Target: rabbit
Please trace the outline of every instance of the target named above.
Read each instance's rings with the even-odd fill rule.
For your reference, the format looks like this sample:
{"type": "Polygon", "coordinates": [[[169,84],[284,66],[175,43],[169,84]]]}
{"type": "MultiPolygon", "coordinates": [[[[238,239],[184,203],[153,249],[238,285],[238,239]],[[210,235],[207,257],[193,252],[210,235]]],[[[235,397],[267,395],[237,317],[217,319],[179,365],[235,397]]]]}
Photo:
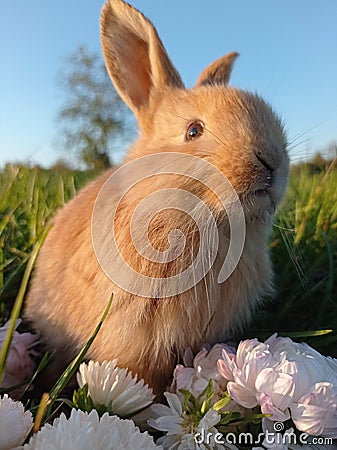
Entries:
{"type": "Polygon", "coordinates": [[[52,226],[39,254],[25,306],[25,317],[30,320],[48,349],[56,350],[49,374],[57,375],[87,342],[100,319],[112,294],[112,306],[86,357],[98,361],[118,359],[118,365],[129,369],[148,384],[159,396],[170,382],[172,371],[188,346],[196,352],[204,342],[215,343],[236,336],[251,320],[253,312],[272,291],[272,271],[268,249],[268,241],[276,208],[282,199],[286,187],[289,168],[286,134],[282,122],[269,105],[257,95],[228,85],[233,64],[238,55],[235,51],[222,57],[203,70],[194,87],[186,89],[179,74],[173,65],[153,24],[140,12],[122,0],[108,0],[103,7],[101,17],[101,43],[107,70],[118,93],[133,112],[139,124],[139,137],[128,151],[121,167],[112,168],[85,187],[55,215],[52,226]],[[240,256],[220,282],[219,277],[232,237],[240,228],[243,232],[240,256]],[[200,264],[185,278],[180,274],[189,269],[197,256],[200,264]],[[236,209],[231,215],[231,206],[238,201],[243,213],[236,209]],[[159,260],[148,257],[147,250],[158,255],[159,260]],[[150,208],[159,213],[148,217],[150,208]],[[202,243],[203,252],[197,252],[202,243]]]}

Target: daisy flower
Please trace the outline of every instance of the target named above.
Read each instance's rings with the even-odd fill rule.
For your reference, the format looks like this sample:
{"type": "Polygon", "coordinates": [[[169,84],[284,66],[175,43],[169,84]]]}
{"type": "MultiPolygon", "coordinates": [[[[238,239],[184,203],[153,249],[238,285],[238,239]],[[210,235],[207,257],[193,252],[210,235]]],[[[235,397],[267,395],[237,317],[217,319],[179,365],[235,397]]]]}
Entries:
{"type": "Polygon", "coordinates": [[[2,398],[0,395],[0,450],[9,450],[22,445],[29,433],[33,425],[32,415],[29,411],[25,411],[22,403],[11,399],[6,393],[2,398]]]}
{"type": "Polygon", "coordinates": [[[110,416],[106,412],[100,419],[96,410],[92,410],[89,414],[80,410],[72,409],[71,414],[69,419],[62,413],[60,417],[54,420],[53,425],[47,424],[35,435],[31,438],[28,444],[24,445],[23,450],[113,450],[117,449],[132,450],[149,450],[159,448],[155,444],[152,437],[147,433],[141,433],[131,420],[123,420],[115,416],[110,416]]]}
{"type": "Polygon", "coordinates": [[[203,417],[197,414],[186,414],[183,409],[183,406],[180,399],[176,394],[165,392],[164,394],[167,400],[169,406],[158,404],[152,405],[151,410],[158,417],[155,419],[149,419],[148,423],[153,428],[167,434],[157,440],[157,444],[162,444],[164,449],[177,450],[198,449],[202,450],[207,448],[214,449],[226,449],[230,448],[234,449],[237,447],[229,447],[215,442],[214,437],[218,432],[215,426],[221,421],[221,415],[213,409],[209,409],[203,417]],[[210,436],[206,446],[199,437],[206,435],[210,436]]]}
{"type": "Polygon", "coordinates": [[[120,417],[128,417],[145,408],[153,402],[154,396],[152,389],[145,384],[143,379],[137,381],[137,377],[133,377],[131,372],[126,369],[117,368],[117,360],[112,361],[105,361],[101,363],[92,361],[87,364],[83,362],[80,366],[77,376],[77,380],[80,387],[88,386],[88,392],[95,406],[100,406],[105,405],[110,413],[112,412],[120,417]]]}

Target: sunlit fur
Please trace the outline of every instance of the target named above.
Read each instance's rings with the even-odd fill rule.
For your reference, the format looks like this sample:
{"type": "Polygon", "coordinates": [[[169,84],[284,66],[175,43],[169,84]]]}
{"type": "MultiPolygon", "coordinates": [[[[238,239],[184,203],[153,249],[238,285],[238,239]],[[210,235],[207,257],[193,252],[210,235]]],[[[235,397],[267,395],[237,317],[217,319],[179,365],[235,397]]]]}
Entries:
{"type": "MultiPolygon", "coordinates": [[[[31,288],[26,303],[26,317],[32,320],[47,348],[56,349],[53,368],[56,374],[85,344],[100,318],[113,291],[114,297],[112,308],[87,356],[98,361],[118,358],[118,365],[130,368],[159,392],[168,384],[174,366],[188,345],[196,351],[205,340],[212,343],[226,339],[248,322],[254,309],[270,290],[272,274],[268,252],[268,241],[273,213],[284,192],[288,171],[286,140],[280,121],[269,106],[258,96],[226,86],[236,53],[219,60],[203,71],[195,88],[185,90],[178,74],[172,65],[152,24],[133,8],[120,0],[110,0],[102,10],[102,44],[108,71],[119,93],[136,115],[140,128],[140,137],[130,149],[124,161],[130,161],[151,153],[172,152],[194,155],[207,160],[225,174],[237,192],[244,209],[246,220],[246,239],[243,254],[233,274],[221,285],[216,280],[229,243],[228,223],[217,199],[203,185],[179,175],[157,176],[142,182],[126,195],[116,214],[117,239],[122,252],[136,270],[149,276],[167,277],[189,264],[195,255],[199,244],[199,237],[195,224],[184,214],[172,210],[160,213],[149,227],[149,238],[152,246],[162,251],[168,246],[167,235],[172,228],[180,228],[186,237],[186,251],[176,261],[161,265],[147,261],[135,253],[130,237],[129,224],[134,210],[140,200],[157,190],[174,187],[192,192],[209,205],[217,221],[220,237],[220,246],[214,265],[202,281],[189,291],[172,298],[145,298],[133,296],[113,285],[103,272],[95,257],[91,240],[91,218],[93,206],[100,189],[113,170],[106,173],[86,187],[56,215],[52,228],[39,255],[31,288]],[[185,134],[190,122],[201,120],[205,126],[203,135],[191,142],[186,141],[185,134]],[[272,172],[272,184],[266,195],[258,195],[264,189],[268,170],[272,172]]],[[[118,198],[119,186],[115,187],[99,212],[101,241],[105,240],[109,232],[112,206],[118,198]]],[[[225,186],[216,186],[217,192],[226,197],[225,186]]],[[[210,220],[201,216],[200,220],[210,220]]]]}

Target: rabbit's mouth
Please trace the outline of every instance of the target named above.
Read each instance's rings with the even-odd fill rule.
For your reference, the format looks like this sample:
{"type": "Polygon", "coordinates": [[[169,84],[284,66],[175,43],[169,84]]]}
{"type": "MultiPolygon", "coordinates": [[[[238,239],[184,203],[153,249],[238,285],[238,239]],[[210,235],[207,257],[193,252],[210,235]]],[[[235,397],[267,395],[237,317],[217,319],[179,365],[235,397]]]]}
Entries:
{"type": "Polygon", "coordinates": [[[273,189],[272,182],[264,185],[255,187],[251,189],[243,195],[242,195],[240,199],[244,208],[248,214],[259,215],[257,216],[263,215],[266,213],[273,214],[276,208],[277,200],[275,197],[275,193],[273,189]]]}
{"type": "Polygon", "coordinates": [[[270,196],[272,192],[273,186],[273,177],[270,171],[267,175],[262,177],[262,179],[257,182],[255,182],[250,186],[245,195],[249,198],[252,198],[263,199],[270,196]]]}
{"type": "Polygon", "coordinates": [[[259,198],[263,198],[267,196],[269,196],[271,187],[265,187],[267,188],[257,189],[254,191],[252,193],[253,196],[259,198]]]}

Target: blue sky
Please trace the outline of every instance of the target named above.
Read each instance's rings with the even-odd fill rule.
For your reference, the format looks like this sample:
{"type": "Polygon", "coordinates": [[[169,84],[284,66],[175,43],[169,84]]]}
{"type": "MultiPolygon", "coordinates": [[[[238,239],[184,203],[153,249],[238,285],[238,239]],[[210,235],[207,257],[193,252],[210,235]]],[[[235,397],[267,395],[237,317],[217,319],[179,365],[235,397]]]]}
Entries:
{"type": "MultiPolygon", "coordinates": [[[[311,155],[337,139],[337,0],[172,0],[168,2],[161,0],[129,0],[132,4],[145,13],[155,24],[171,58],[188,86],[192,86],[203,68],[221,55],[234,50],[240,53],[231,78],[231,84],[258,92],[271,103],[284,120],[293,148],[291,154],[293,160],[311,155]]],[[[57,87],[56,76],[65,57],[74,51],[78,45],[83,44],[93,51],[101,52],[99,38],[99,18],[102,0],[60,0],[56,1],[36,0],[17,0],[13,2],[0,0],[0,165],[7,161],[29,161],[46,165],[66,155],[55,146],[56,135],[55,116],[62,102],[62,94],[57,87]]]]}

